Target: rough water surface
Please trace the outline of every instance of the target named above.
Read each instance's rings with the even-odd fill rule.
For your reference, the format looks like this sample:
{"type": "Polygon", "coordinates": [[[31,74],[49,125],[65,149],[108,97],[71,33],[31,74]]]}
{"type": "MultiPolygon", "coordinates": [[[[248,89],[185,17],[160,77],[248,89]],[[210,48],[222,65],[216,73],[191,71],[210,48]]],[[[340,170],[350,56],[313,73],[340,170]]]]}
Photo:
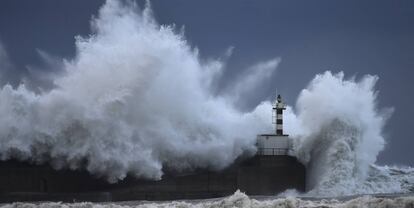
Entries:
{"type": "Polygon", "coordinates": [[[189,207],[200,208],[228,208],[232,207],[245,208],[266,208],[270,207],[277,208],[321,207],[330,208],[334,208],[338,207],[345,208],[357,207],[378,208],[391,208],[414,207],[414,196],[391,196],[393,197],[369,196],[369,195],[346,200],[340,199],[319,199],[315,198],[309,199],[290,197],[268,199],[257,199],[251,198],[238,191],[231,196],[219,199],[204,200],[186,201],[151,202],[134,201],[115,203],[92,203],[88,202],[76,203],[17,203],[2,205],[1,208],[48,208],[52,207],[57,208],[126,208],[130,207],[143,208],[185,208],[189,207]]]}

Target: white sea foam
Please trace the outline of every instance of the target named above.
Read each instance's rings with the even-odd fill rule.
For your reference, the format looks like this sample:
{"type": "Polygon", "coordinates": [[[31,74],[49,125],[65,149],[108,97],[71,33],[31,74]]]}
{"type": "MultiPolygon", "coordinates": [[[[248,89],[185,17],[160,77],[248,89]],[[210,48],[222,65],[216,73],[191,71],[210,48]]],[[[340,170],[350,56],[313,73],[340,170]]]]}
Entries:
{"type": "Polygon", "coordinates": [[[307,88],[303,90],[299,96],[296,106],[297,116],[291,116],[298,121],[292,122],[297,125],[292,128],[296,154],[301,161],[307,165],[307,186],[311,191],[307,194],[324,195],[346,195],[359,193],[359,191],[371,193],[384,190],[377,190],[364,183],[368,177],[370,165],[375,163],[377,156],[384,146],[384,139],[382,135],[382,128],[391,110],[378,110],[376,104],[376,93],[374,88],[377,77],[373,76],[366,76],[359,80],[351,79],[345,79],[343,73],[333,74],[328,71],[323,74],[317,75],[307,88]],[[296,133],[296,129],[301,130],[296,133]]]}
{"type": "MultiPolygon", "coordinates": [[[[176,32],[173,26],[160,26],[154,20],[148,7],[141,12],[134,3],[108,0],[100,10],[98,17],[92,20],[93,34],[87,37],[77,37],[76,44],[77,53],[74,59],[66,60],[64,66],[65,75],[54,80],[55,88],[47,92],[36,94],[22,85],[14,90],[9,84],[0,89],[0,156],[2,160],[13,158],[41,163],[50,162],[55,168],[68,167],[73,169],[86,168],[89,172],[106,177],[111,182],[122,179],[129,173],[137,177],[159,179],[162,175],[162,168],[166,166],[179,170],[189,170],[196,168],[221,169],[232,163],[240,155],[252,155],[255,151],[255,134],[271,129],[270,117],[267,115],[268,109],[259,107],[248,113],[240,113],[224,98],[211,93],[211,84],[222,68],[222,63],[218,61],[205,62],[200,60],[196,49],[192,49],[185,40],[182,34],[176,32]]],[[[266,77],[250,76],[248,85],[253,87],[266,77]]],[[[265,70],[273,71],[277,64],[264,65],[265,70]]]]}
{"type": "Polygon", "coordinates": [[[378,110],[376,98],[378,93],[374,89],[377,78],[376,76],[365,76],[357,81],[355,78],[345,79],[343,73],[333,74],[328,71],[315,77],[307,88],[303,90],[299,96],[296,106],[297,113],[288,116],[291,120],[291,130],[295,143],[295,154],[307,167],[307,186],[308,192],[303,195],[312,196],[337,196],[361,194],[388,193],[405,193],[413,191],[414,177],[412,168],[391,168],[374,165],[377,157],[385,144],[382,134],[383,125],[392,112],[391,108],[378,110]]]}
{"type": "Polygon", "coordinates": [[[86,207],[91,208],[117,208],[138,207],[136,208],[176,207],[184,208],[191,207],[199,208],[218,207],[229,207],[248,208],[252,207],[263,208],[271,207],[278,208],[318,207],[333,207],[349,208],[358,207],[387,208],[414,207],[414,197],[410,196],[397,197],[393,198],[387,198],[371,196],[365,196],[343,201],[344,200],[331,199],[307,200],[293,197],[258,200],[250,198],[246,195],[238,191],[230,196],[222,199],[212,200],[182,201],[158,202],[144,202],[136,201],[116,203],[104,203],[100,204],[87,202],[83,203],[39,203],[35,204],[31,203],[17,203],[2,205],[1,208],[38,208],[55,207],[70,208],[74,207],[81,208],[86,207]]]}

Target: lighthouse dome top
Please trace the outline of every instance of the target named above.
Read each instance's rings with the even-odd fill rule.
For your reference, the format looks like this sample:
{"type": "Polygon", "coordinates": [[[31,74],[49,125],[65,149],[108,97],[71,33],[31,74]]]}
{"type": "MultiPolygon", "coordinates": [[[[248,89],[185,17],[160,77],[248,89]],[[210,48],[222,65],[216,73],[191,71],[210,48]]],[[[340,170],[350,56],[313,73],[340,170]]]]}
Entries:
{"type": "Polygon", "coordinates": [[[282,100],[281,95],[279,94],[273,104],[273,109],[280,109],[284,110],[286,109],[285,105],[282,100]]]}

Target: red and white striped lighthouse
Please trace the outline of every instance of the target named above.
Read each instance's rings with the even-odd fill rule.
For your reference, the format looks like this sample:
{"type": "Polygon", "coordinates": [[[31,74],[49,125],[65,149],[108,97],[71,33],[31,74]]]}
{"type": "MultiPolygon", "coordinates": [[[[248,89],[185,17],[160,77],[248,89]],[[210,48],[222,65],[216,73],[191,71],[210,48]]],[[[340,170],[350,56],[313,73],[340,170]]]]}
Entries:
{"type": "Polygon", "coordinates": [[[278,95],[276,100],[273,105],[273,122],[276,126],[276,135],[280,135],[280,136],[284,135],[283,132],[283,110],[287,109],[286,108],[285,105],[282,101],[282,99],[280,95],[278,95]]]}

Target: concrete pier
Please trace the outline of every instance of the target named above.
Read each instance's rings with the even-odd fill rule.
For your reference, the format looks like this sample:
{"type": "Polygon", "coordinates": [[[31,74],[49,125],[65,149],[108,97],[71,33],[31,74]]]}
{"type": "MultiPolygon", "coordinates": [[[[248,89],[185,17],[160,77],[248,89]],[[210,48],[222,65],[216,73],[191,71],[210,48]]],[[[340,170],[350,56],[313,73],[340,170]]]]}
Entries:
{"type": "Polygon", "coordinates": [[[290,188],[305,191],[305,167],[293,157],[285,155],[281,156],[255,155],[255,157],[239,162],[224,170],[217,172],[202,170],[186,174],[167,174],[160,181],[139,180],[131,177],[114,184],[110,184],[103,179],[99,179],[90,175],[84,171],[55,170],[47,165],[34,165],[22,162],[14,161],[0,162],[0,202],[31,201],[63,201],[68,202],[91,201],[95,202],[102,201],[147,200],[198,199],[220,197],[233,194],[238,189],[250,195],[273,195],[290,188]]]}

